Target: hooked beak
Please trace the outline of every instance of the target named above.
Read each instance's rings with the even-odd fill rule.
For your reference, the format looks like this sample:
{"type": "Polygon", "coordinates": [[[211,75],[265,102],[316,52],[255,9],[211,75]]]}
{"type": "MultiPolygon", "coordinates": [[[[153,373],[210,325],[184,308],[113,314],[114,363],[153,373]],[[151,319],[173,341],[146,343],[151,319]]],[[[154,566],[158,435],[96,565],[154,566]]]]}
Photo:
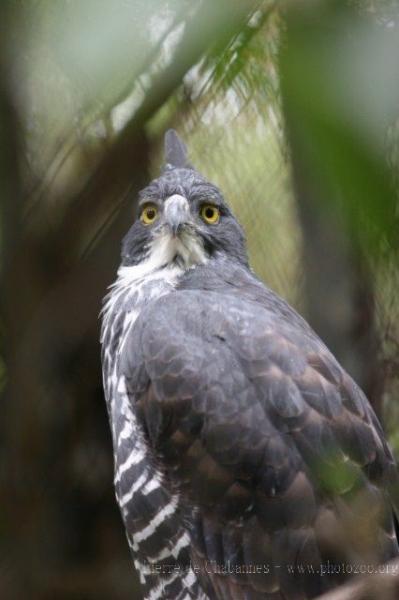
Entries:
{"type": "Polygon", "coordinates": [[[183,225],[188,223],[190,219],[189,205],[187,199],[179,194],[171,195],[165,202],[164,207],[164,222],[169,228],[173,236],[176,237],[182,228],[183,225]]]}

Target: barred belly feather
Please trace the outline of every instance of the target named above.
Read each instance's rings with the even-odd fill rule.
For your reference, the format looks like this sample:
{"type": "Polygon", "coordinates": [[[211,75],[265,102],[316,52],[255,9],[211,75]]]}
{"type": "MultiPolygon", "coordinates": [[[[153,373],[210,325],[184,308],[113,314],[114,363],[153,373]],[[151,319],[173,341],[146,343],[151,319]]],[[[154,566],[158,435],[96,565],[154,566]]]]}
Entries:
{"type": "Polygon", "coordinates": [[[162,473],[158,468],[135,414],[134,398],[129,397],[125,378],[120,369],[121,358],[125,344],[143,307],[150,301],[172,292],[183,270],[176,265],[153,270],[154,264],[145,265],[119,268],[117,280],[106,298],[103,311],[103,324],[101,337],[104,386],[111,425],[114,450],[115,482],[116,496],[126,528],[128,541],[146,598],[152,600],[159,598],[188,599],[206,599],[198,584],[197,579],[190,565],[189,548],[190,537],[184,527],[178,495],[168,491],[164,485],[162,473]]]}

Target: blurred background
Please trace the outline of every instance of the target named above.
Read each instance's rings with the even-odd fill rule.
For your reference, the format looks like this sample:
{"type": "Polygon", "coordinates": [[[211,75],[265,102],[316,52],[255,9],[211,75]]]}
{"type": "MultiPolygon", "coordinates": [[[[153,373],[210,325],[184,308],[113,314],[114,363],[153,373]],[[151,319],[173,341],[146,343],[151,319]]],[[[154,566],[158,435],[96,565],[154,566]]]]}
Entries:
{"type": "Polygon", "coordinates": [[[163,131],[174,126],[189,145],[193,165],[221,188],[246,230],[252,266],[261,278],[302,313],[368,395],[385,428],[395,452],[399,454],[399,258],[398,254],[399,110],[399,2],[376,0],[201,0],[2,0],[0,11],[0,148],[1,338],[0,381],[2,395],[0,431],[0,599],[124,600],[140,597],[113,491],[111,443],[101,381],[98,315],[106,288],[115,278],[121,238],[131,224],[138,190],[160,171],[163,131]]]}

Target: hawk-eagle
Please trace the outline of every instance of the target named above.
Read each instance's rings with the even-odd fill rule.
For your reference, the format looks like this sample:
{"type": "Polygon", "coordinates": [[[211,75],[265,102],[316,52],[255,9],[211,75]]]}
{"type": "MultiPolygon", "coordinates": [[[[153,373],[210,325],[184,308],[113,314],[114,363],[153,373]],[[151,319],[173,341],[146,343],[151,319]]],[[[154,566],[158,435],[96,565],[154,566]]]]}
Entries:
{"type": "Polygon", "coordinates": [[[288,304],[265,286],[249,268],[244,233],[218,188],[203,177],[188,162],[185,146],[172,129],[165,135],[166,163],[161,176],[150,183],[139,195],[137,218],[122,243],[122,263],[103,308],[102,353],[104,384],[114,446],[116,495],[145,599],[243,599],[306,600],[340,583],[342,578],[371,569],[398,554],[393,501],[396,478],[395,464],[379,423],[365,396],[305,321],[288,304]]]}

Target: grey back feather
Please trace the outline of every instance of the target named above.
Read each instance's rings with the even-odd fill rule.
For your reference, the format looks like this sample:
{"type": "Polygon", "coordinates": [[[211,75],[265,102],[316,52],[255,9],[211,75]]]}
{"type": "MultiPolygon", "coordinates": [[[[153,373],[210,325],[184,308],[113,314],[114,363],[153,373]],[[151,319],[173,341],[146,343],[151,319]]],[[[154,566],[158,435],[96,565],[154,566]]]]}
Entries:
{"type": "Polygon", "coordinates": [[[187,148],[183,141],[179,137],[176,131],[171,129],[166,132],[164,140],[164,145],[165,165],[167,169],[174,168],[193,168],[188,161],[187,154],[187,148]]]}

